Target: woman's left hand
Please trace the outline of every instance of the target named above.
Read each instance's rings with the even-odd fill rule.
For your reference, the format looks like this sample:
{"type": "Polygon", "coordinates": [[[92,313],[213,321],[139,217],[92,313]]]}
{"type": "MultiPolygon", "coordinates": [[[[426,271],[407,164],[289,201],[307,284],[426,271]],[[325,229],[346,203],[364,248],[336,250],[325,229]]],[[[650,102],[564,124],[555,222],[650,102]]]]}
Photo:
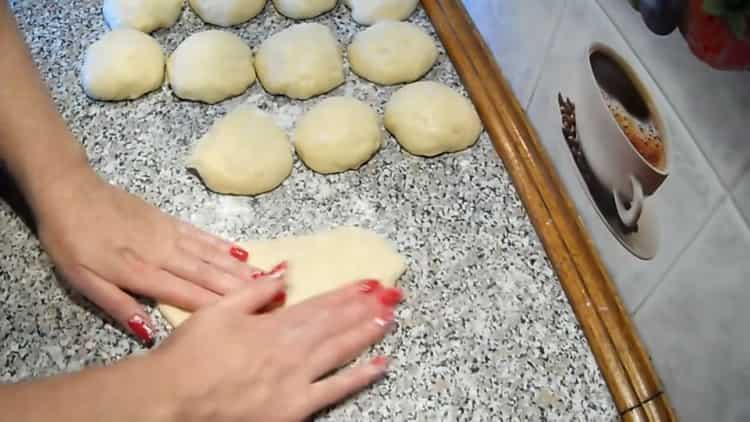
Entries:
{"type": "Polygon", "coordinates": [[[245,264],[249,254],[242,249],[166,214],[142,200],[101,180],[89,167],[82,167],[47,187],[35,212],[42,244],[65,279],[89,299],[147,343],[151,342],[152,324],[145,310],[128,292],[139,294],[191,311],[214,303],[222,296],[250,282],[257,271],[245,264]]]}

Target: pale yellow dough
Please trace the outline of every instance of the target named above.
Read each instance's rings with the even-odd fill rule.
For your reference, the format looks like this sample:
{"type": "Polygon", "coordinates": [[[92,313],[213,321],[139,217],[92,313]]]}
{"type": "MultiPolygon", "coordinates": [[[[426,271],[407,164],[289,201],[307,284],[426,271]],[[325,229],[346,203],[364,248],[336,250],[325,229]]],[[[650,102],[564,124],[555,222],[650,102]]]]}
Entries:
{"type": "MultiPolygon", "coordinates": [[[[287,273],[288,289],[288,297],[286,306],[291,306],[356,281],[367,279],[377,279],[387,286],[393,286],[406,269],[406,261],[394,248],[390,243],[372,231],[353,227],[341,227],[334,230],[303,236],[261,241],[251,241],[241,245],[250,252],[250,265],[266,270],[285,260],[290,265],[287,273]]],[[[177,327],[189,317],[189,313],[167,305],[159,304],[158,308],[173,327],[177,327]]]]}
{"type": "Polygon", "coordinates": [[[446,85],[431,81],[424,81],[408,85],[396,91],[386,105],[384,121],[386,129],[394,135],[401,146],[411,154],[428,157],[432,157],[445,153],[456,152],[469,148],[477,142],[482,130],[481,121],[471,101],[446,85]]]}
{"type": "Polygon", "coordinates": [[[352,70],[362,77],[378,84],[389,85],[412,82],[420,78],[430,70],[436,62],[439,53],[434,41],[427,33],[418,26],[410,22],[383,21],[357,34],[348,49],[348,55],[352,70]]]}
{"type": "Polygon", "coordinates": [[[171,27],[176,23],[183,8],[184,0],[104,0],[103,5],[103,14],[106,22],[111,29],[115,29],[130,28],[149,33],[158,29],[171,27]]]}
{"type": "Polygon", "coordinates": [[[352,17],[358,23],[364,25],[371,25],[377,22],[388,20],[405,20],[416,10],[419,0],[344,0],[344,3],[352,9],[352,17]]]}
{"type": "Polygon", "coordinates": [[[279,94],[298,99],[307,99],[330,91],[344,83],[344,65],[343,56],[336,39],[330,28],[318,23],[302,23],[290,27],[273,35],[263,42],[257,51],[255,63],[257,75],[266,91],[275,95],[279,94]]]}
{"type": "Polygon", "coordinates": [[[247,21],[258,15],[263,9],[267,0],[189,0],[190,6],[201,19],[206,22],[215,25],[227,27],[239,24],[247,21]]]}
{"type": "Polygon", "coordinates": [[[251,49],[241,38],[231,32],[216,30],[209,30],[193,34],[184,40],[171,55],[167,62],[167,74],[170,85],[175,95],[183,99],[203,102],[211,104],[239,95],[246,91],[256,80],[251,49]]]}
{"type": "Polygon", "coordinates": [[[157,41],[145,33],[132,29],[117,29],[107,33],[100,39],[87,48],[81,72],[81,83],[87,95],[92,98],[99,100],[113,101],[135,99],[161,87],[164,79],[165,69],[165,56],[157,41]]]}
{"type": "Polygon", "coordinates": [[[277,126],[271,117],[251,106],[242,105],[214,123],[210,130],[199,141],[188,160],[187,166],[196,170],[206,185],[215,192],[240,195],[255,195],[271,191],[277,187],[291,174],[293,166],[292,150],[285,132],[277,126]]]}

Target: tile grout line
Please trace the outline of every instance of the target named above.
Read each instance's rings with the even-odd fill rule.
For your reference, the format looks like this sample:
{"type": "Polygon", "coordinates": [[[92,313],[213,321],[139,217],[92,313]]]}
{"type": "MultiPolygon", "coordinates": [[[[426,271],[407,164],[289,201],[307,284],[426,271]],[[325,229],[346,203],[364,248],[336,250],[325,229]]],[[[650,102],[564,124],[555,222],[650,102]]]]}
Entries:
{"type": "Polygon", "coordinates": [[[724,195],[711,210],[700,226],[700,227],[679,252],[669,265],[658,282],[654,284],[638,305],[635,306],[632,313],[634,317],[639,311],[653,295],[660,286],[664,283],[668,276],[674,269],[679,261],[690,247],[694,244],[697,239],[707,228],[708,224],[722,206],[731,200],[731,196],[726,191],[724,195]]]}
{"type": "MultiPolygon", "coordinates": [[[[715,167],[700,144],[696,141],[696,137],[691,129],[686,123],[681,114],[666,94],[661,85],[638,54],[633,46],[624,35],[624,33],[612,17],[601,4],[601,0],[596,0],[596,4],[605,15],[616,30],[621,38],[633,54],[636,59],[641,65],[650,78],[658,88],[662,96],[674,113],[678,120],[679,124],[683,127],[690,137],[691,142],[694,144],[718,180],[720,185],[726,192],[730,192],[729,188],[717,171],[715,167]]],[[[750,160],[744,166],[750,167],[750,160]]]]}
{"type": "MultiPolygon", "coordinates": [[[[563,19],[569,6],[569,0],[566,0],[557,19],[555,26],[548,39],[542,61],[539,68],[543,69],[554,44],[556,36],[559,32],[561,28],[563,19]]],[[[540,70],[537,75],[533,84],[532,91],[526,104],[523,111],[527,112],[529,110],[534,99],[543,75],[543,70],[540,70]]]]}
{"type": "Polygon", "coordinates": [[[732,204],[733,205],[748,229],[750,229],[750,214],[747,216],[743,209],[739,206],[738,205],[735,197],[734,194],[730,194],[729,197],[732,204]]]}

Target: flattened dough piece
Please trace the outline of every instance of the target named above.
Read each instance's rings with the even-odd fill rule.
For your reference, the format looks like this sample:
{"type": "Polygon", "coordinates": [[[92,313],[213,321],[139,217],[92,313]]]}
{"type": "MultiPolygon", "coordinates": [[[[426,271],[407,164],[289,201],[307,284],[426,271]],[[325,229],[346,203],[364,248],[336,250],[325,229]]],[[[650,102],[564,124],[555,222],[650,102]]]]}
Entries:
{"type": "Polygon", "coordinates": [[[331,174],[358,168],[372,157],[382,146],[383,138],[377,114],[366,104],[351,97],[332,97],[324,100],[315,106],[301,118],[296,127],[293,136],[295,147],[299,156],[308,167],[320,173],[331,174]]]}
{"type": "Polygon", "coordinates": [[[190,0],[190,6],[203,21],[214,25],[226,27],[236,25],[247,21],[258,15],[263,9],[267,0],[190,0]]]}
{"type": "Polygon", "coordinates": [[[114,101],[138,98],[160,87],[164,79],[165,57],[163,52],[157,41],[145,33],[132,29],[118,29],[107,33],[100,39],[87,48],[81,73],[81,82],[85,92],[91,98],[108,101],[114,101]]]}
{"type": "Polygon", "coordinates": [[[412,82],[420,78],[432,68],[438,57],[438,50],[433,39],[418,26],[408,22],[384,21],[378,23],[356,35],[348,49],[348,56],[353,71],[360,76],[373,82],[384,85],[389,85],[412,82]]]}
{"type": "Polygon", "coordinates": [[[405,20],[416,10],[419,0],[344,0],[347,6],[351,7],[353,19],[358,23],[364,25],[371,25],[377,22],[385,20],[405,20]]]}
{"type": "Polygon", "coordinates": [[[431,157],[450,152],[456,152],[470,147],[477,141],[482,130],[482,124],[472,103],[466,98],[447,86],[436,82],[426,81],[407,85],[396,92],[385,106],[385,127],[393,134],[404,149],[415,155],[431,157]]]}
{"type": "Polygon", "coordinates": [[[103,14],[106,22],[111,29],[131,28],[144,32],[149,33],[158,29],[170,27],[174,25],[182,12],[184,0],[104,0],[103,5],[103,14]]]}
{"type": "MultiPolygon", "coordinates": [[[[309,235],[272,240],[248,242],[242,245],[250,252],[250,264],[267,271],[280,262],[289,261],[287,307],[320,295],[356,281],[366,279],[377,279],[387,286],[393,286],[406,269],[406,261],[394,248],[390,243],[374,232],[354,227],[343,227],[328,231],[309,235]]],[[[159,309],[172,326],[176,327],[189,317],[189,313],[168,305],[160,304],[159,309]]]]}
{"type": "Polygon", "coordinates": [[[193,34],[183,41],[172,54],[167,63],[167,73],[170,84],[175,94],[180,98],[212,104],[243,93],[256,80],[251,49],[244,41],[233,33],[216,30],[210,30],[193,34]]]}
{"type": "Polygon", "coordinates": [[[292,19],[306,19],[318,16],[332,10],[336,5],[338,0],[273,0],[274,5],[279,12],[280,13],[292,19]]]}
{"type": "Polygon", "coordinates": [[[281,184],[291,173],[293,166],[292,150],[284,131],[276,125],[271,117],[250,106],[243,105],[228,114],[223,118],[217,121],[198,143],[188,161],[187,166],[196,170],[206,185],[212,190],[219,193],[246,195],[255,195],[273,190],[281,184]]]}
{"type": "Polygon", "coordinates": [[[326,26],[316,23],[305,23],[292,26],[272,36],[263,42],[257,52],[255,64],[259,79],[265,90],[272,94],[281,94],[297,99],[306,99],[329,91],[344,83],[344,66],[342,54],[331,30],[326,26]]]}

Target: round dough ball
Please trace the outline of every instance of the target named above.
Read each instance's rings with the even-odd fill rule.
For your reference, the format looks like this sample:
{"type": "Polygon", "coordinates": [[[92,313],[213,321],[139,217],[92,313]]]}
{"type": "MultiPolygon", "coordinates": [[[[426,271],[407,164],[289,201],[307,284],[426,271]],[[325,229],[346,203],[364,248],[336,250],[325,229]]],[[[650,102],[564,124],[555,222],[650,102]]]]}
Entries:
{"type": "Polygon", "coordinates": [[[365,25],[371,25],[377,22],[385,20],[394,20],[398,21],[407,19],[416,9],[420,0],[344,0],[347,6],[351,7],[353,19],[360,24],[365,25]]]}
{"type": "Polygon", "coordinates": [[[167,73],[170,84],[175,94],[180,98],[212,104],[243,93],[256,80],[251,49],[242,39],[232,33],[216,30],[210,30],[193,34],[182,42],[170,57],[167,63],[167,73]]]}
{"type": "Polygon", "coordinates": [[[456,152],[467,148],[475,144],[482,130],[482,125],[474,106],[469,100],[450,88],[440,83],[425,81],[408,85],[395,93],[385,106],[385,126],[397,139],[403,148],[415,155],[431,157],[450,152],[456,152]]]}
{"type": "Polygon", "coordinates": [[[159,88],[162,84],[164,79],[165,57],[163,52],[157,41],[145,33],[131,29],[118,29],[108,33],[86,49],[81,75],[81,83],[87,95],[95,99],[113,101],[139,98],[145,94],[159,88]]]}
{"type": "Polygon", "coordinates": [[[336,173],[358,168],[372,157],[382,146],[383,138],[376,113],[366,104],[353,98],[345,97],[332,97],[322,101],[305,114],[298,123],[293,135],[294,144],[298,154],[305,164],[316,172],[327,174],[336,173]]]}
{"type": "Polygon", "coordinates": [[[292,26],[272,36],[262,43],[256,55],[256,71],[263,86],[270,94],[279,94],[298,99],[306,99],[329,91],[344,83],[344,66],[342,54],[330,29],[318,23],[305,23],[292,26]]]}
{"type": "Polygon", "coordinates": [[[198,143],[188,160],[188,167],[196,170],[208,188],[219,193],[243,195],[255,195],[273,190],[281,184],[291,173],[293,166],[292,150],[284,131],[276,125],[271,117],[252,107],[242,105],[216,122],[198,143]]]}
{"type": "Polygon", "coordinates": [[[338,0],[273,0],[274,5],[279,12],[280,13],[292,19],[306,19],[318,16],[331,10],[336,6],[338,0]]]}
{"type": "Polygon", "coordinates": [[[168,28],[175,24],[182,10],[184,0],[104,0],[103,5],[103,14],[106,22],[111,29],[131,28],[144,32],[149,33],[161,28],[168,28]]]}
{"type": "Polygon", "coordinates": [[[438,50],[432,38],[416,25],[409,22],[383,21],[357,34],[348,50],[349,61],[354,72],[364,78],[383,85],[389,85],[415,81],[428,72],[436,62],[438,55],[438,50]]]}
{"type": "Polygon", "coordinates": [[[203,21],[212,24],[225,27],[236,25],[247,21],[258,15],[263,9],[267,0],[189,0],[190,6],[203,21]]]}

